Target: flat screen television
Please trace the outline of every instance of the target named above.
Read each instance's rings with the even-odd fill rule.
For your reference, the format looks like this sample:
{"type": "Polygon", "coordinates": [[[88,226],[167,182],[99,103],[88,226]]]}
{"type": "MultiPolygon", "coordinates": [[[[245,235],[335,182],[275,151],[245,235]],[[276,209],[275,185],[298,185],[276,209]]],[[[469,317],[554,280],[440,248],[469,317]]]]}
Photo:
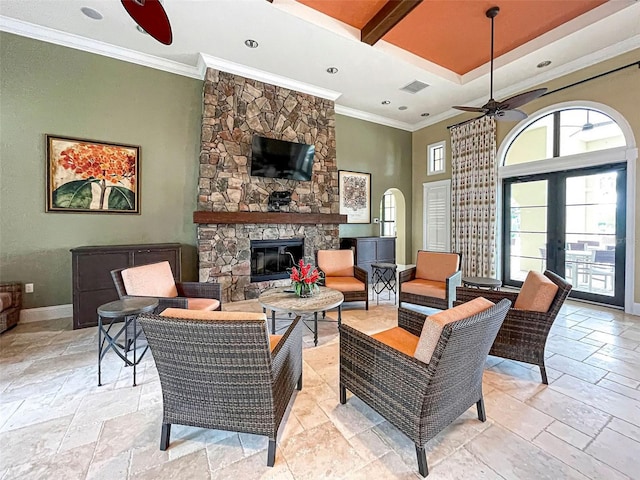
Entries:
{"type": "Polygon", "coordinates": [[[306,181],[311,180],[312,170],[315,150],[315,146],[305,144],[273,139],[254,135],[252,141],[251,175],[265,177],[306,181]]]}

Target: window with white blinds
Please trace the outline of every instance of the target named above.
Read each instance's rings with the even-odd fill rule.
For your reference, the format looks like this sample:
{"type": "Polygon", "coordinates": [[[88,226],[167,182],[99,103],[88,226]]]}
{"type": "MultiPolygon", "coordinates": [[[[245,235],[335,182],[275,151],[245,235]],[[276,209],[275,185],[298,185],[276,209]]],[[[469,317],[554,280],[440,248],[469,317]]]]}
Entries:
{"type": "Polygon", "coordinates": [[[424,216],[423,249],[431,251],[441,251],[446,252],[450,251],[451,231],[451,180],[443,180],[443,181],[423,183],[423,212],[424,216]]]}

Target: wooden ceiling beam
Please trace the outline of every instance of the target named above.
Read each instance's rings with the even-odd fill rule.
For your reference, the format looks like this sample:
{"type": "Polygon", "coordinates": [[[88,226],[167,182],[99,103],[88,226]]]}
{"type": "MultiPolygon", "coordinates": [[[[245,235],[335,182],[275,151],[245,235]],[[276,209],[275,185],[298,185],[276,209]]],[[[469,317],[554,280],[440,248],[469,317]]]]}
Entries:
{"type": "Polygon", "coordinates": [[[389,0],[363,28],[361,31],[361,41],[370,45],[374,45],[378,41],[416,7],[423,1],[421,0],[389,0]]]}

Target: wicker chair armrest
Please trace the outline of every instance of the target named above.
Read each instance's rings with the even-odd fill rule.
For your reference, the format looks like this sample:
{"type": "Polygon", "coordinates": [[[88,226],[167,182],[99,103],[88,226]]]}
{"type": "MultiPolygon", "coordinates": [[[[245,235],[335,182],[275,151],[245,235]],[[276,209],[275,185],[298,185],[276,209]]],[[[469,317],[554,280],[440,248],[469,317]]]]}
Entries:
{"type": "Polygon", "coordinates": [[[215,299],[221,301],[221,286],[219,283],[201,282],[182,282],[180,283],[176,283],[176,287],[180,297],[200,298],[215,299]]]}
{"type": "Polygon", "coordinates": [[[11,294],[11,308],[21,307],[22,303],[22,283],[6,283],[0,284],[0,292],[7,293],[11,294]]]}
{"type": "Polygon", "coordinates": [[[287,329],[274,349],[271,353],[273,361],[274,374],[274,378],[276,378],[280,375],[279,367],[284,364],[282,360],[291,355],[302,355],[302,325],[301,317],[298,315],[287,329]]]}
{"type": "Polygon", "coordinates": [[[368,378],[385,378],[385,389],[391,392],[402,392],[406,394],[413,393],[414,397],[405,399],[412,404],[418,402],[423,397],[431,375],[428,372],[428,365],[385,344],[370,336],[342,323],[340,330],[340,348],[341,364],[343,360],[343,353],[350,349],[359,350],[365,349],[371,353],[365,358],[361,358],[357,368],[360,375],[364,375],[368,378]]]}
{"type": "Polygon", "coordinates": [[[415,278],[416,271],[416,267],[413,267],[399,272],[399,282],[400,284],[404,282],[414,280],[415,278]]]}
{"type": "Polygon", "coordinates": [[[424,313],[419,312],[401,307],[398,310],[398,326],[411,333],[416,336],[420,336],[423,328],[424,323],[427,318],[424,313]]]}
{"type": "Polygon", "coordinates": [[[519,292],[497,291],[466,287],[456,287],[456,305],[467,302],[474,299],[474,298],[483,297],[495,303],[496,303],[503,299],[508,299],[514,304],[519,292]]]}
{"type": "Polygon", "coordinates": [[[364,269],[360,267],[356,266],[354,266],[354,277],[365,284],[365,286],[368,286],[368,272],[364,269]]]}
{"type": "Polygon", "coordinates": [[[187,298],[183,297],[158,297],[142,296],[126,295],[122,297],[123,299],[130,298],[154,298],[158,300],[158,306],[155,311],[159,314],[163,311],[168,308],[175,308],[188,309],[188,302],[187,298]]]}

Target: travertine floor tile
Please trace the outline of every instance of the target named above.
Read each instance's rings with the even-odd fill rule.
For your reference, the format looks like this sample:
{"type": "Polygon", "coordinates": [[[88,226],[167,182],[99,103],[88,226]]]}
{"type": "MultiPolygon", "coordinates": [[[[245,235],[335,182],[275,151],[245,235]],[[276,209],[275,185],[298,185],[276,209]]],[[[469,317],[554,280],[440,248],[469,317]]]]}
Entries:
{"type": "Polygon", "coordinates": [[[640,470],[638,467],[638,460],[640,457],[640,443],[628,437],[606,427],[584,451],[588,453],[594,457],[624,473],[633,479],[640,479],[640,470]]]}

